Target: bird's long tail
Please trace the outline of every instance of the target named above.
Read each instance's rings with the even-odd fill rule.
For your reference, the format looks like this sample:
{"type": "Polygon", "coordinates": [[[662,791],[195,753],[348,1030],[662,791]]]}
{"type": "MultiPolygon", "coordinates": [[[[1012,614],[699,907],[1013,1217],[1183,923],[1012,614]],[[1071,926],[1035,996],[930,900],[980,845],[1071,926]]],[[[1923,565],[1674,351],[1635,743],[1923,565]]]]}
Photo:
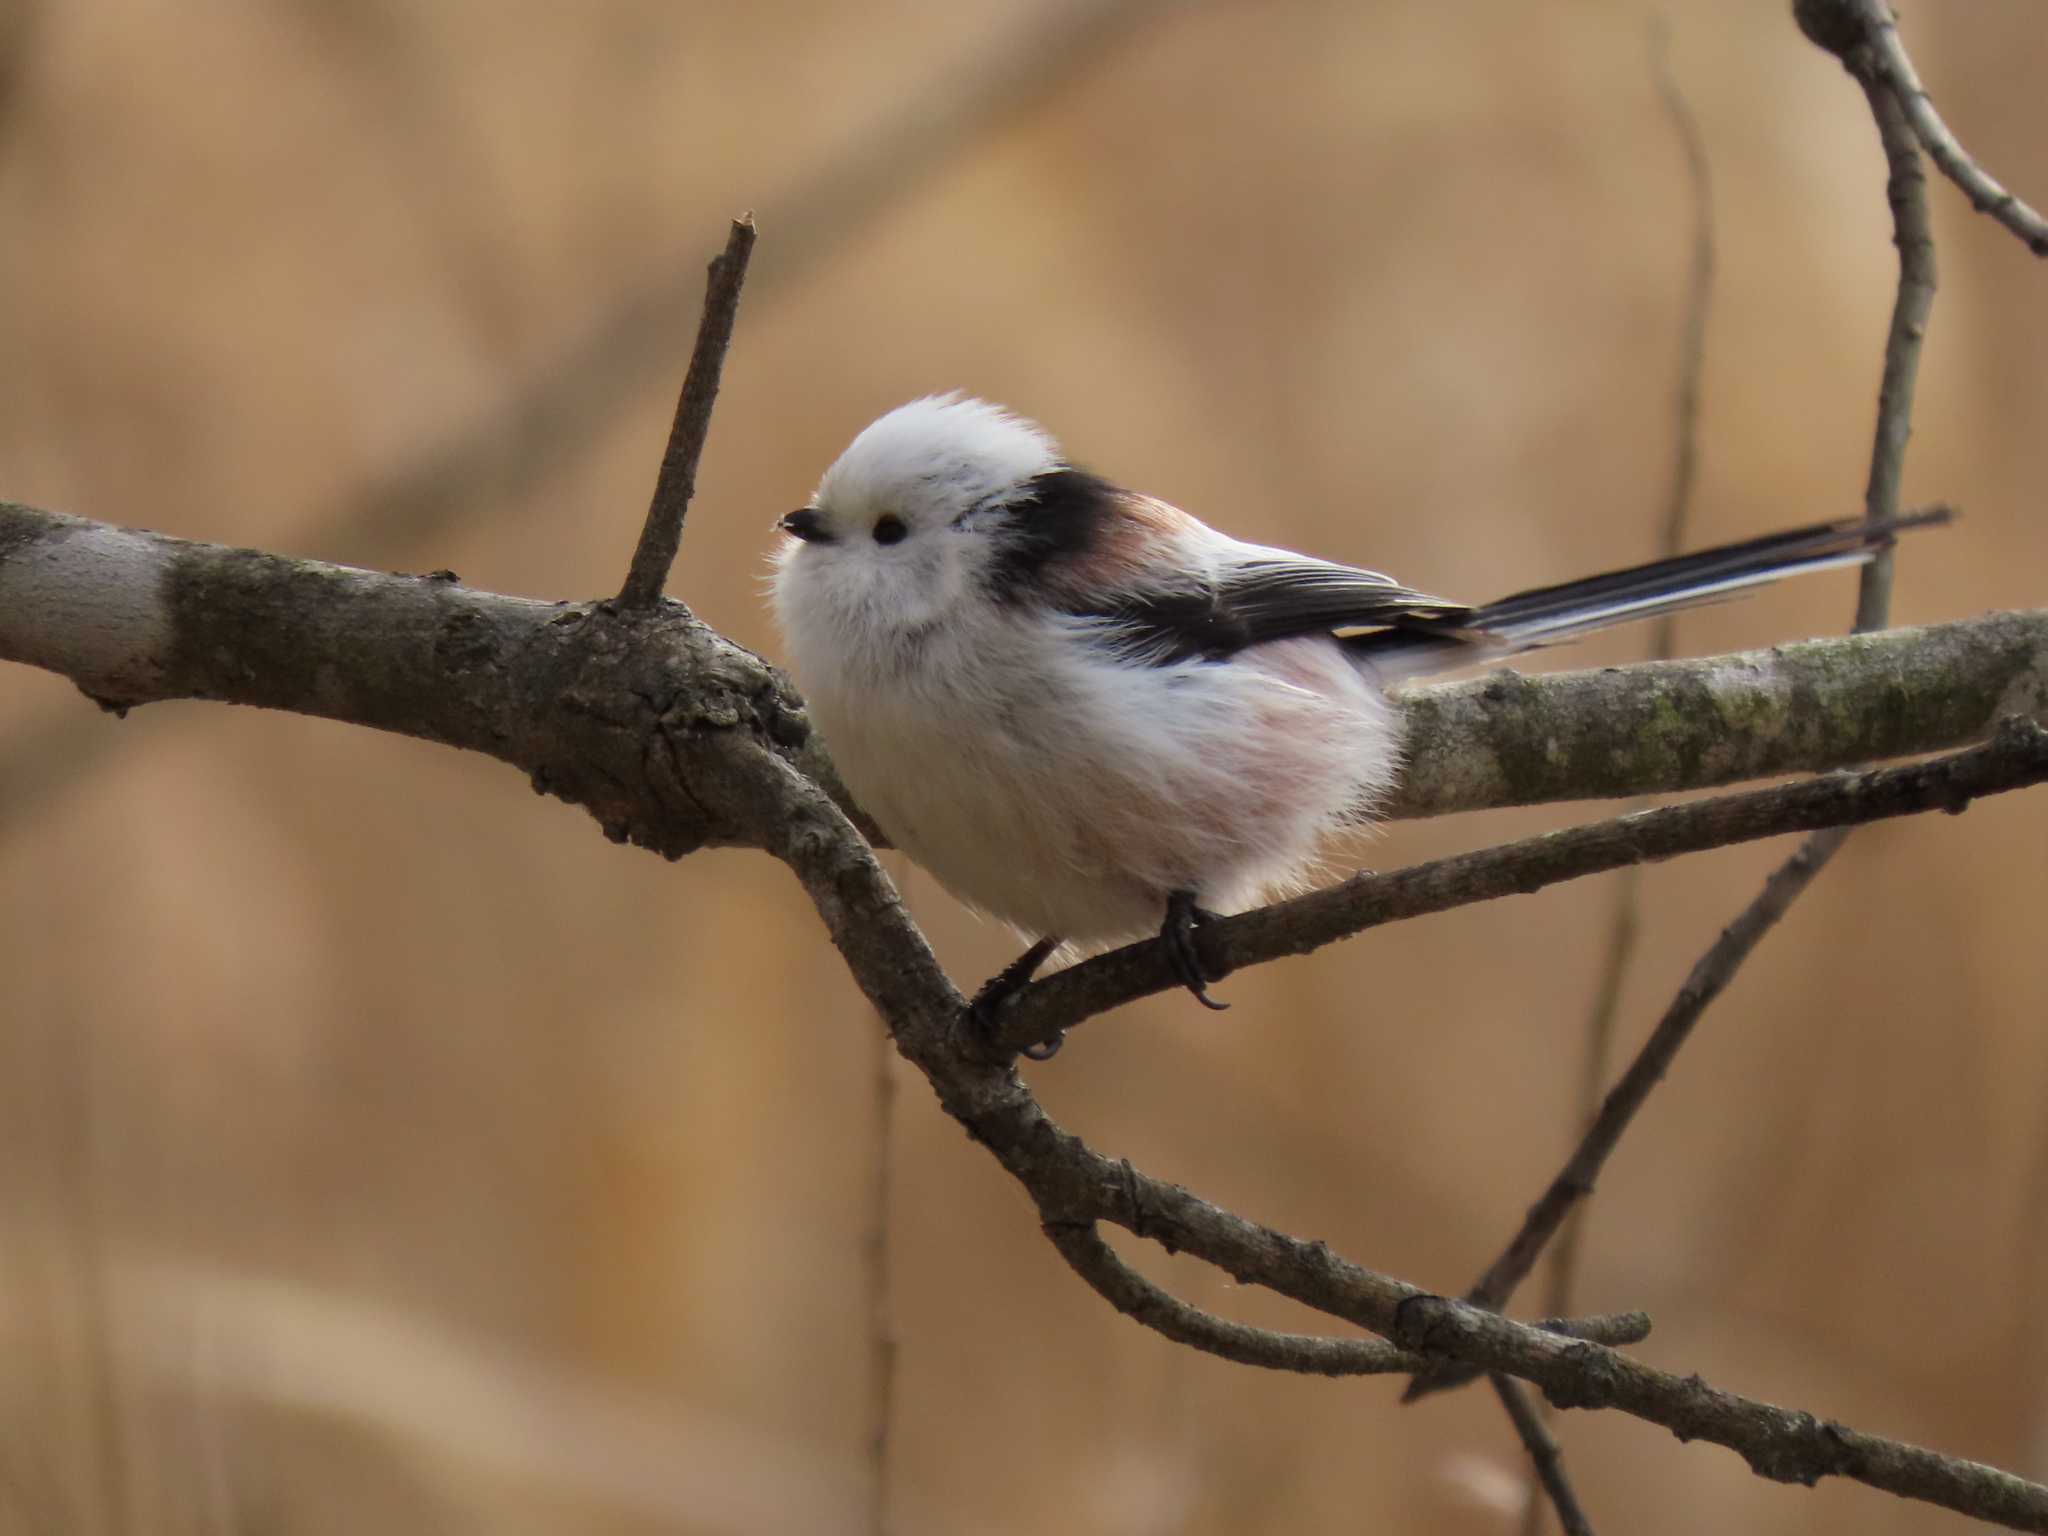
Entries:
{"type": "Polygon", "coordinates": [[[1734,597],[1787,576],[1866,563],[1893,544],[1898,532],[1951,522],[1950,508],[1936,507],[1877,521],[1847,520],[1799,528],[1548,587],[1518,593],[1443,621],[1417,621],[1344,640],[1348,651],[1370,664],[1390,682],[1498,660],[1523,651],[1573,640],[1603,628],[1734,597]]]}

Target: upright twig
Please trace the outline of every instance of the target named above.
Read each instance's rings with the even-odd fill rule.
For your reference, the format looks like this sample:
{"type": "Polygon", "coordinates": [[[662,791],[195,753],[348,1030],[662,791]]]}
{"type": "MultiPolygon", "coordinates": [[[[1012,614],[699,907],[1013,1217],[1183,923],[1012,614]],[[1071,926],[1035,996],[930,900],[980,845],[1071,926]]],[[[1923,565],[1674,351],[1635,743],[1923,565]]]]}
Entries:
{"type": "MultiPolygon", "coordinates": [[[[1844,60],[1867,96],[1887,161],[1887,198],[1892,212],[1900,275],[1885,350],[1865,500],[1866,517],[1873,520],[1895,514],[1900,504],[1904,457],[1911,432],[1917,370],[1937,283],[1934,243],[1927,206],[1925,174],[1917,144],[1899,100],[1888,85],[1869,70],[1866,51],[1858,49],[1844,60]]],[[[1854,627],[1859,632],[1880,629],[1888,624],[1894,555],[1887,549],[1863,568],[1854,627]]]]}
{"type": "Polygon", "coordinates": [[[757,235],[751,213],[733,221],[724,251],[709,264],[706,294],[699,328],[651,501],[626,581],[617,600],[621,607],[648,607],[658,602],[678,549],[684,519],[695,489],[696,472],[706,440],[726,354],[729,349],[746,268],[757,235]]]}

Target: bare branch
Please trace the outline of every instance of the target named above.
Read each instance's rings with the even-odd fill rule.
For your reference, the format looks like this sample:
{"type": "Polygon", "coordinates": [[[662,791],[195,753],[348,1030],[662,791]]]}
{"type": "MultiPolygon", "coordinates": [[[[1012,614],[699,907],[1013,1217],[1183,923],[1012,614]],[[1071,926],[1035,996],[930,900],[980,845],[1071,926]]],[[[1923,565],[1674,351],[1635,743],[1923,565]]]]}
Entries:
{"type": "Polygon", "coordinates": [[[1675,1377],[1596,1344],[1568,1339],[1450,1299],[1430,1296],[1337,1257],[1326,1245],[1285,1236],[1098,1155],[1050,1122],[1033,1100],[990,1095],[989,1114],[969,1127],[1032,1192],[1050,1226],[1108,1220],[1310,1306],[1374,1330],[1409,1349],[1455,1357],[1538,1384],[1555,1407],[1614,1407],[1664,1426],[1685,1439],[1706,1439],[1738,1451],[1760,1476],[1807,1483],[1837,1475],[2021,1529],[2048,1530],[2048,1489],[1994,1468],[1854,1431],[1840,1424],[1727,1393],[1695,1377],[1675,1377]]]}
{"type": "MultiPolygon", "coordinates": [[[[1380,1339],[1345,1339],[1280,1332],[1232,1322],[1196,1308],[1150,1282],[1124,1262],[1100,1236],[1093,1222],[1070,1223],[1046,1222],[1045,1234],[1079,1276],[1120,1311],[1171,1340],[1232,1361],[1267,1369],[1326,1376],[1376,1375],[1414,1372],[1429,1365],[1423,1358],[1380,1339]]],[[[1564,1336],[1615,1345],[1636,1343],[1650,1334],[1648,1314],[1638,1312],[1577,1319],[1546,1319],[1531,1325],[1564,1336]]]]}
{"type": "MultiPolygon", "coordinates": [[[[1906,767],[1835,776],[1637,813],[1387,872],[1362,874],[1330,888],[1203,926],[1197,936],[1204,965],[1213,978],[1281,956],[1303,954],[1374,927],[1544,887],[1598,872],[1781,834],[1856,824],[1931,810],[1961,811],[1972,798],[2048,779],[2048,731],[2015,718],[2001,725],[1991,744],[1906,767]]],[[[1158,944],[1142,940],[1033,983],[1019,995],[1001,1023],[1002,1044],[1011,1050],[1051,1040],[1083,1020],[1134,999],[1177,987],[1180,980],[1158,944]]]]}
{"type": "Polygon", "coordinates": [[[2007,228],[2037,257],[2048,257],[2048,220],[2003,186],[1970,157],[1939,116],[1901,41],[1896,17],[1885,0],[1826,0],[1827,4],[1848,9],[1857,27],[1856,46],[1846,51],[1824,41],[1822,45],[1844,54],[1846,64],[1861,78],[1874,77],[1897,100],[1917,139],[1944,174],[1964,193],[1973,208],[2007,228]]]}
{"type": "Polygon", "coordinates": [[[1047,1223],[1045,1234],[1079,1276],[1123,1314],[1171,1340],[1238,1363],[1291,1372],[1329,1376],[1393,1374],[1423,1365],[1421,1358],[1381,1339],[1340,1339],[1267,1330],[1222,1319],[1179,1300],[1129,1267],[1099,1235],[1093,1222],[1047,1223]]]}
{"type": "Polygon", "coordinates": [[[57,670],[111,710],[168,699],[207,699],[311,714],[478,751],[519,767],[541,789],[587,808],[611,836],[676,855],[748,835],[710,812],[693,790],[704,759],[741,734],[799,756],[810,737],[800,702],[774,670],[672,604],[651,612],[616,611],[604,603],[549,603],[472,591],[441,575],[419,577],[365,571],[180,540],[0,504],[0,657],[57,670]]]}
{"type": "Polygon", "coordinates": [[[1530,1459],[1538,1483],[1554,1507],[1566,1536],[1592,1536],[1591,1527],[1564,1472],[1561,1451],[1522,1386],[1511,1378],[1495,1373],[1489,1379],[1530,1459]]]}
{"type": "Polygon", "coordinates": [[[1530,1325],[1545,1331],[1615,1347],[1638,1343],[1648,1338],[1654,1329],[1648,1313],[1639,1311],[1600,1314],[1577,1318],[1539,1318],[1530,1325]]]}
{"type": "Polygon", "coordinates": [[[1737,1451],[1760,1477],[1809,1485],[1826,1476],[1843,1476],[1883,1490],[2019,1530],[2048,1531],[2048,1488],[1989,1466],[1861,1433],[1838,1422],[1729,1394],[1696,1377],[1677,1378],[1590,1343],[1550,1344],[1535,1330],[1520,1331],[1496,1315],[1441,1298],[1417,1298],[1405,1305],[1392,1337],[1412,1347],[1470,1356],[1483,1352],[1518,1359],[1513,1374],[1537,1383],[1555,1407],[1623,1407],[1668,1428],[1682,1440],[1707,1439],[1737,1451]]]}
{"type": "Polygon", "coordinates": [[[1404,818],[1488,808],[1710,788],[1759,777],[1855,766],[1873,760],[1979,740],[2000,714],[2048,714],[2048,635],[2027,615],[2007,615],[1934,628],[1815,640],[1738,655],[1525,677],[1508,671],[1473,681],[1410,691],[1403,696],[1408,766],[1389,813],[1404,818]]]}
{"type": "MultiPolygon", "coordinates": [[[[1593,1192],[1599,1174],[1633,1118],[1669,1068],[1699,1018],[1728,985],[1737,969],[1824,865],[1848,834],[1839,828],[1813,836],[1769,878],[1763,890],[1725,930],[1698,962],[1620,1081],[1609,1091],[1593,1124],[1562,1169],[1527,1214],[1521,1228],[1465,1296],[1468,1303],[1495,1310],[1505,1306],[1569,1211],[1593,1192]]],[[[1416,1379],[1403,1396],[1408,1401],[1466,1383],[1478,1373],[1459,1369],[1416,1379]]]]}
{"type": "MultiPolygon", "coordinates": [[[[1919,152],[1896,97],[1883,84],[1859,75],[1888,161],[1887,198],[1894,219],[1894,242],[1899,254],[1899,279],[1885,349],[1871,459],[1865,494],[1865,517],[1875,520],[1896,514],[1900,504],[1905,450],[1910,439],[1917,370],[1937,282],[1934,245],[1926,201],[1925,175],[1919,152]]],[[[1888,622],[1894,550],[1887,548],[1863,568],[1855,624],[1857,631],[1878,631],[1888,622]]]]}
{"type": "MultiPolygon", "coordinates": [[[[1597,1117],[1604,1095],[1624,988],[1641,931],[1642,865],[1623,870],[1616,879],[1606,944],[1603,953],[1592,1007],[1588,1015],[1582,1063],[1577,1124],[1590,1125],[1597,1117]]],[[[1545,1291],[1545,1310],[1560,1312],[1570,1310],[1586,1216],[1575,1208],[1559,1229],[1545,1291]]]]}
{"type": "Polygon", "coordinates": [[[686,511],[694,494],[696,473],[708,432],[726,353],[730,345],[746,269],[757,233],[750,213],[733,221],[724,251],[709,264],[706,293],[698,333],[645,522],[618,602],[627,607],[648,607],[658,602],[677,552],[686,511]]]}

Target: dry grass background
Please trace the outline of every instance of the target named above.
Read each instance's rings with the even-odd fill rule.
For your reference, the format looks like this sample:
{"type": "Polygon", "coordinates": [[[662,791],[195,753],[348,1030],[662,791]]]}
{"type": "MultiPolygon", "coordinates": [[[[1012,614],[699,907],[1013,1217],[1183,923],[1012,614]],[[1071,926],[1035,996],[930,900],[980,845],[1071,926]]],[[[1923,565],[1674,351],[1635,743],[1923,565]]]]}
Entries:
{"type": "MultiPolygon", "coordinates": [[[[768,529],[861,423],[912,393],[963,385],[1045,419],[1081,459],[1252,535],[1389,567],[1425,587],[1480,597],[1647,554],[1668,457],[1687,196],[1647,66],[1650,11],[1634,4],[1161,5],[1049,66],[993,124],[898,141],[872,217],[834,213],[818,173],[919,107],[974,98],[987,59],[1024,60],[1047,7],[332,0],[12,0],[0,28],[0,493],[97,517],[561,597],[615,589],[653,476],[694,313],[639,339],[651,362],[564,452],[472,471],[466,512],[335,519],[551,371],[627,296],[680,274],[690,296],[731,212],[762,209],[762,245],[674,590],[717,626],[774,655],[759,593],[768,529]]],[[[860,1528],[866,1473],[864,1273],[874,1027],[791,880],[758,855],[706,854],[675,868],[617,848],[497,765],[333,725],[191,704],[103,722],[54,678],[0,675],[0,1074],[0,1530],[29,1532],[836,1531],[860,1528]]],[[[2041,1320],[2048,1192],[2048,803],[2033,795],[1863,832],[1715,1010],[1595,1200],[1581,1302],[1653,1312],[1652,1360],[1874,1429],[2048,1475],[2048,1337],[2041,1320]]],[[[1397,1410],[1394,1385],[1268,1377],[1179,1350],[1117,1317],[1062,1269],[1015,1189],[906,1081],[896,1127],[894,1525],[903,1532],[1510,1530],[1519,1454],[1486,1393],[1397,1410]]],[[[1462,1289],[1567,1148],[1608,890],[1595,882],[1420,923],[1227,983],[1227,1018],[1166,998],[1094,1027],[1034,1078],[1053,1112],[1109,1151],[1421,1284],[1462,1289]]],[[[1712,151],[1721,225],[1696,540],[1855,508],[1893,272],[1876,139],[1859,94],[1772,0],[1677,14],[1673,56],[1712,151]]],[[[2048,272],[1937,184],[1942,271],[1907,487],[1971,515],[1909,550],[1894,611],[1907,622],[2041,603],[2048,552],[2048,272]]],[[[1876,1532],[1961,1527],[1855,1487],[1787,1490],[1630,1420],[1569,1415],[1562,1432],[1602,1530],[1876,1532]]],[[[2036,202],[2048,191],[2048,33],[2028,0],[1912,11],[1908,43],[1964,142],[2036,202]]],[[[1757,847],[1653,870],[1622,1030],[1630,1044],[1782,849],[1757,847]]],[[[1680,645],[1698,652],[1846,627],[1854,599],[1839,576],[1685,619],[1680,645]]],[[[1400,828],[1344,857],[1382,866],[1564,819],[1534,812],[1400,828]]],[[[914,875],[910,895],[958,976],[977,979],[1012,949],[914,875]]],[[[1302,1319],[1193,1266],[1156,1262],[1193,1300],[1258,1322],[1302,1319]]],[[[1632,633],[1577,659],[1638,654],[1632,633]]]]}

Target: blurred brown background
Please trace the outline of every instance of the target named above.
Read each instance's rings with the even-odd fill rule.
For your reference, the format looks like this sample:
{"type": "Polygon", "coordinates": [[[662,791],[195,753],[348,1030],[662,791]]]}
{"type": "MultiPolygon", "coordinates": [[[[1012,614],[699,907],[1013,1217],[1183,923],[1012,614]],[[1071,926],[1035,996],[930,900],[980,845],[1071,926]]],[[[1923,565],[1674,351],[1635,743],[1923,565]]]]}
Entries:
{"type": "MultiPolygon", "coordinates": [[[[1648,63],[1652,11],[1636,4],[738,5],[361,0],[12,0],[0,25],[0,495],[106,519],[556,597],[615,590],[652,481],[709,256],[735,211],[759,210],[762,240],[674,591],[726,632],[775,655],[759,592],[770,529],[860,424],[914,393],[965,386],[1045,420],[1080,459],[1230,526],[1478,598],[1648,555],[1669,461],[1688,196],[1648,63]]],[[[183,704],[102,720],[63,682],[16,668],[0,693],[0,1531],[852,1531],[865,1520],[874,1025],[791,879],[758,855],[650,860],[486,760],[309,720],[183,704]]],[[[1581,1307],[1651,1310],[1650,1360],[1857,1424],[2046,1476],[2047,802],[2039,794],[1862,832],[1720,1004],[1603,1181],[1586,1240],[1581,1307]]],[[[903,1532],[1512,1531],[1520,1453],[1483,1392],[1398,1410],[1395,1384],[1275,1378],[1177,1349],[1115,1315],[1062,1268],[1019,1192],[903,1077],[894,1128],[892,1525],[903,1532]]],[[[1054,1113],[1109,1152],[1418,1283],[1460,1290],[1503,1240],[1573,1138],[1583,1035],[1612,895],[1595,881],[1411,925],[1227,983],[1222,1019],[1170,997],[1094,1026],[1033,1078],[1054,1113]]],[[[1712,153],[1720,226],[1695,542],[1856,510],[1894,269],[1876,140],[1859,92],[1772,1],[1676,13],[1671,54],[1712,153]]],[[[1941,272],[1907,488],[1970,514],[1905,557],[1894,615],[1905,623],[2041,603],[2048,548],[2048,271],[1937,183],[1941,272]]],[[[1632,1420],[1568,1415],[1561,1432],[1602,1530],[1920,1532],[1962,1523],[1849,1485],[1789,1490],[1632,1420]]],[[[1939,104],[1984,164],[2038,202],[2048,194],[2048,32],[2031,0],[1912,12],[1906,34],[1939,104]]],[[[1700,949],[1786,849],[1770,845],[1652,870],[1621,1032],[1632,1047],[1700,949]]],[[[1733,648],[1847,626],[1853,582],[1837,575],[1683,621],[1684,650],[1733,648]]],[[[1384,866],[1584,815],[1584,809],[1402,826],[1340,858],[1384,866]]],[[[910,897],[965,983],[1014,949],[912,874],[910,897]]],[[[1193,1300],[1253,1321],[1314,1324],[1213,1274],[1145,1256],[1193,1300]]],[[[1634,632],[1575,653],[1581,664],[1641,654],[1634,632]]]]}

